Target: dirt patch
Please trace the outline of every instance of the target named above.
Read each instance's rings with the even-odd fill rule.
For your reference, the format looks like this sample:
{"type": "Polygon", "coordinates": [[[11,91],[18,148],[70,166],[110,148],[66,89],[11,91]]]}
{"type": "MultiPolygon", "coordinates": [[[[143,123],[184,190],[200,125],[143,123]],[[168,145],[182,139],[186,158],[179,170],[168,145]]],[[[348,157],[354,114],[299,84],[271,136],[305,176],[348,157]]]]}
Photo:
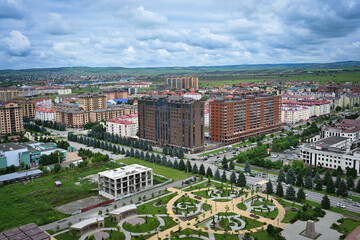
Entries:
{"type": "Polygon", "coordinates": [[[79,155],[78,157],[78,152],[66,152],[66,160],[63,162],[68,162],[77,160],[81,160],[82,159],[79,155]]]}
{"type": "Polygon", "coordinates": [[[56,207],[55,209],[66,214],[70,214],[80,209],[86,208],[105,201],[109,199],[106,199],[101,196],[93,196],[91,197],[90,197],[82,199],[66,204],[56,207]]]}
{"type": "Polygon", "coordinates": [[[137,225],[138,224],[140,225],[145,223],[145,220],[142,218],[134,218],[127,220],[127,223],[133,226],[137,225]]]}

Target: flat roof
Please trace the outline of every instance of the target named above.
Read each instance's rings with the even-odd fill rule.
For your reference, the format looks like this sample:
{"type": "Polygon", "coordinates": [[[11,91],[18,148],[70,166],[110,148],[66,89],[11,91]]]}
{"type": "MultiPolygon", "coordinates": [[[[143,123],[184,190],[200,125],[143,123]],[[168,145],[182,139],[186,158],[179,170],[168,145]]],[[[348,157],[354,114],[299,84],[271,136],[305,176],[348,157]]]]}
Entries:
{"type": "Polygon", "coordinates": [[[88,225],[97,223],[98,221],[102,221],[105,219],[102,217],[96,217],[92,218],[86,219],[82,221],[71,226],[71,228],[77,229],[81,229],[88,225]]]}
{"type": "Polygon", "coordinates": [[[40,174],[42,173],[42,171],[38,169],[34,169],[36,170],[31,170],[22,172],[18,172],[2,175],[0,177],[0,182],[8,181],[11,180],[21,178],[28,176],[40,174]]]}
{"type": "Polygon", "coordinates": [[[50,239],[50,235],[45,232],[39,228],[36,224],[32,223],[29,224],[5,231],[0,233],[0,239],[3,240],[39,240],[50,239]]]}
{"type": "Polygon", "coordinates": [[[129,175],[146,171],[153,170],[150,168],[148,168],[141,165],[135,164],[131,164],[133,165],[126,166],[119,168],[114,169],[101,172],[97,173],[100,175],[105,176],[109,178],[119,178],[124,177],[129,175]]]}
{"type": "Polygon", "coordinates": [[[0,151],[5,151],[3,152],[18,150],[23,149],[27,149],[26,147],[19,144],[13,143],[1,143],[0,146],[0,151]]]}
{"type": "Polygon", "coordinates": [[[109,213],[112,214],[119,214],[123,212],[125,212],[129,210],[137,209],[136,205],[135,204],[131,204],[131,205],[124,206],[120,208],[114,210],[109,213]]]}
{"type": "Polygon", "coordinates": [[[330,145],[330,146],[338,143],[349,139],[350,138],[336,136],[332,136],[330,137],[321,139],[317,141],[312,143],[312,145],[321,145],[319,144],[326,145],[330,145]]]}

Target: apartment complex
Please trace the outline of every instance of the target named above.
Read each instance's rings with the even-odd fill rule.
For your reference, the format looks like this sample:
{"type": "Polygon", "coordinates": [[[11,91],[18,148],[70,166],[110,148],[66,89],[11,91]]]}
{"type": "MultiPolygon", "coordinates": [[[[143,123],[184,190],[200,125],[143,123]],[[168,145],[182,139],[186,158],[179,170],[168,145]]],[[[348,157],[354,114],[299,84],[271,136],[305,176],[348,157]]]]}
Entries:
{"type": "Polygon", "coordinates": [[[6,89],[8,90],[0,90],[0,101],[10,101],[14,98],[19,97],[24,97],[23,91],[15,90],[10,90],[6,89]]]}
{"type": "Polygon", "coordinates": [[[89,122],[89,113],[81,108],[64,108],[56,111],[56,121],[63,124],[67,127],[72,128],[79,128],[83,127],[83,125],[89,122]]]}
{"type": "Polygon", "coordinates": [[[103,120],[108,121],[106,120],[117,118],[123,115],[134,114],[138,113],[137,112],[137,108],[136,106],[121,104],[123,105],[113,105],[106,107],[108,108],[94,110],[89,112],[89,120],[90,122],[94,122],[103,120]]]}
{"type": "Polygon", "coordinates": [[[322,136],[326,138],[329,137],[334,136],[350,138],[353,142],[360,139],[360,117],[356,118],[358,119],[342,119],[339,123],[332,126],[327,126],[324,128],[322,132],[322,136]]]}
{"type": "Polygon", "coordinates": [[[131,165],[115,169],[101,172],[98,173],[98,180],[99,194],[108,198],[113,199],[117,198],[124,195],[137,192],[141,190],[153,186],[153,169],[149,168],[136,164],[131,165]]]}
{"type": "Polygon", "coordinates": [[[198,152],[204,150],[204,104],[200,101],[190,98],[166,96],[147,96],[138,101],[139,128],[139,137],[155,145],[163,146],[168,145],[175,147],[182,147],[187,152],[198,152]]]}
{"type": "Polygon", "coordinates": [[[165,81],[166,86],[171,89],[174,88],[182,89],[191,88],[198,88],[199,86],[198,81],[198,77],[179,77],[175,78],[166,78],[165,81]]]}
{"type": "Polygon", "coordinates": [[[31,100],[27,99],[23,97],[17,97],[12,100],[12,102],[19,104],[21,106],[23,110],[23,116],[25,117],[33,118],[35,115],[35,103],[31,100]]]}
{"type": "Polygon", "coordinates": [[[291,106],[283,105],[281,109],[281,122],[289,124],[293,124],[297,123],[301,121],[305,121],[310,119],[310,108],[309,108],[302,106],[291,106]]]}
{"type": "Polygon", "coordinates": [[[211,133],[210,131],[211,140],[224,143],[234,143],[250,137],[273,132],[281,130],[282,124],[280,121],[280,96],[270,96],[265,93],[255,92],[252,94],[239,94],[231,99],[219,98],[210,103],[210,125],[211,133]]]}
{"type": "Polygon", "coordinates": [[[52,107],[50,106],[45,106],[41,107],[36,107],[35,110],[35,119],[43,121],[56,121],[56,109],[52,109],[52,107]]]}
{"type": "Polygon", "coordinates": [[[114,99],[127,99],[129,95],[129,92],[125,90],[121,89],[115,89],[111,90],[105,90],[104,93],[106,96],[106,101],[108,101],[114,99]]]}
{"type": "Polygon", "coordinates": [[[360,152],[356,149],[350,150],[351,143],[351,139],[349,138],[334,136],[325,138],[315,142],[307,144],[304,148],[301,149],[300,156],[302,160],[304,160],[305,164],[313,166],[320,166],[324,168],[332,169],[336,170],[339,166],[343,169],[346,169],[347,167],[355,169],[358,174],[360,173],[360,152]]]}
{"type": "Polygon", "coordinates": [[[20,104],[9,102],[0,102],[0,135],[3,136],[7,134],[12,134],[19,133],[24,131],[23,124],[23,110],[20,104]]]}
{"type": "Polygon", "coordinates": [[[78,106],[82,108],[86,111],[91,111],[99,109],[103,109],[106,108],[106,96],[104,93],[96,92],[90,92],[88,93],[83,93],[78,95],[78,106]]]}
{"type": "Polygon", "coordinates": [[[316,117],[330,114],[330,102],[326,100],[319,100],[305,99],[304,99],[296,101],[292,100],[282,100],[283,106],[292,107],[298,107],[300,106],[305,107],[309,109],[309,117],[318,116],[316,117]]]}
{"type": "Polygon", "coordinates": [[[111,119],[106,122],[106,132],[121,136],[131,137],[136,136],[136,135],[138,128],[138,124],[135,123],[130,121],[119,119],[111,119]]]}

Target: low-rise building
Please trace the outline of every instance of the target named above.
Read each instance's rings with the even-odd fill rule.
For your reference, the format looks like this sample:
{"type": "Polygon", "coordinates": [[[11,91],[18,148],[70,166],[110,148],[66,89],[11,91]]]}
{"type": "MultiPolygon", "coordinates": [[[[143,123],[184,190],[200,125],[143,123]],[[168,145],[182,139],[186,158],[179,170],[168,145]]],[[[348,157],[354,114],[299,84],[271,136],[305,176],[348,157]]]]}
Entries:
{"type": "Polygon", "coordinates": [[[91,218],[83,220],[78,223],[74,224],[69,227],[70,233],[74,232],[76,236],[80,236],[88,232],[93,231],[100,228],[104,228],[105,226],[105,221],[103,217],[98,216],[98,217],[91,218]]]}
{"type": "Polygon", "coordinates": [[[108,198],[112,199],[117,198],[124,195],[137,192],[141,190],[149,187],[153,185],[153,169],[149,168],[136,164],[131,165],[115,169],[101,172],[98,173],[98,180],[99,194],[108,198]]]}
{"type": "Polygon", "coordinates": [[[187,97],[192,98],[196,100],[200,100],[202,96],[200,93],[187,92],[189,93],[185,93],[184,96],[185,97],[187,97]]]}
{"type": "Polygon", "coordinates": [[[50,106],[46,106],[42,107],[36,107],[35,110],[35,119],[43,121],[56,121],[56,109],[52,109],[52,107],[50,106]]]}
{"type": "Polygon", "coordinates": [[[304,160],[305,164],[312,166],[320,166],[324,168],[332,169],[336,169],[340,166],[344,171],[347,167],[355,169],[358,174],[360,173],[360,152],[356,149],[350,150],[351,143],[351,139],[343,137],[332,136],[306,145],[301,149],[300,156],[302,160],[304,160]]]}
{"type": "Polygon", "coordinates": [[[336,136],[349,138],[353,141],[359,140],[360,138],[360,117],[356,118],[358,119],[342,119],[339,124],[337,124],[333,126],[326,126],[322,132],[323,137],[327,137],[336,136]]]}
{"type": "Polygon", "coordinates": [[[106,132],[121,136],[131,137],[136,136],[136,134],[138,130],[138,124],[126,120],[118,119],[111,119],[106,122],[106,132]]]}
{"type": "Polygon", "coordinates": [[[131,204],[131,205],[124,206],[120,208],[118,208],[110,212],[109,213],[109,217],[112,217],[115,222],[119,222],[123,219],[129,216],[136,215],[137,215],[137,208],[135,204],[131,204]]]}
{"type": "Polygon", "coordinates": [[[307,99],[304,99],[296,101],[292,100],[282,100],[283,105],[285,105],[288,107],[301,106],[309,108],[310,113],[310,117],[317,116],[321,116],[330,114],[330,102],[325,100],[315,100],[307,99]]]}
{"type": "Polygon", "coordinates": [[[303,121],[309,120],[310,116],[310,110],[308,107],[300,106],[293,106],[283,105],[281,109],[281,122],[289,124],[294,124],[303,121]]]}

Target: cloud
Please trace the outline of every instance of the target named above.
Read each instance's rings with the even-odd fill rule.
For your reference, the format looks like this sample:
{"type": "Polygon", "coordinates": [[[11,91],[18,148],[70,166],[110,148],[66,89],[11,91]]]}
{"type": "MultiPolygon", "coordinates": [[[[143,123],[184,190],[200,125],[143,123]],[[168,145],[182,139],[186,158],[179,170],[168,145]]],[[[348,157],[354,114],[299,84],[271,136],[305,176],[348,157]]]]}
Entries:
{"type": "Polygon", "coordinates": [[[12,56],[18,56],[25,57],[29,55],[30,51],[30,42],[28,38],[20,32],[15,30],[11,32],[10,31],[10,36],[4,39],[4,42],[7,53],[12,56]]]}
{"type": "Polygon", "coordinates": [[[143,6],[134,7],[130,6],[124,6],[126,7],[120,9],[116,14],[119,17],[124,21],[128,22],[129,24],[134,25],[138,27],[150,27],[162,25],[166,23],[167,22],[167,18],[157,13],[150,11],[146,10],[143,6]]]}
{"type": "Polygon", "coordinates": [[[57,13],[49,13],[48,20],[48,22],[45,28],[48,33],[54,35],[65,35],[70,33],[71,31],[69,24],[65,21],[63,20],[61,15],[57,13]]]}
{"type": "Polygon", "coordinates": [[[25,13],[21,3],[15,0],[1,0],[0,3],[0,19],[3,18],[17,19],[21,19],[23,18],[25,13]]]}

